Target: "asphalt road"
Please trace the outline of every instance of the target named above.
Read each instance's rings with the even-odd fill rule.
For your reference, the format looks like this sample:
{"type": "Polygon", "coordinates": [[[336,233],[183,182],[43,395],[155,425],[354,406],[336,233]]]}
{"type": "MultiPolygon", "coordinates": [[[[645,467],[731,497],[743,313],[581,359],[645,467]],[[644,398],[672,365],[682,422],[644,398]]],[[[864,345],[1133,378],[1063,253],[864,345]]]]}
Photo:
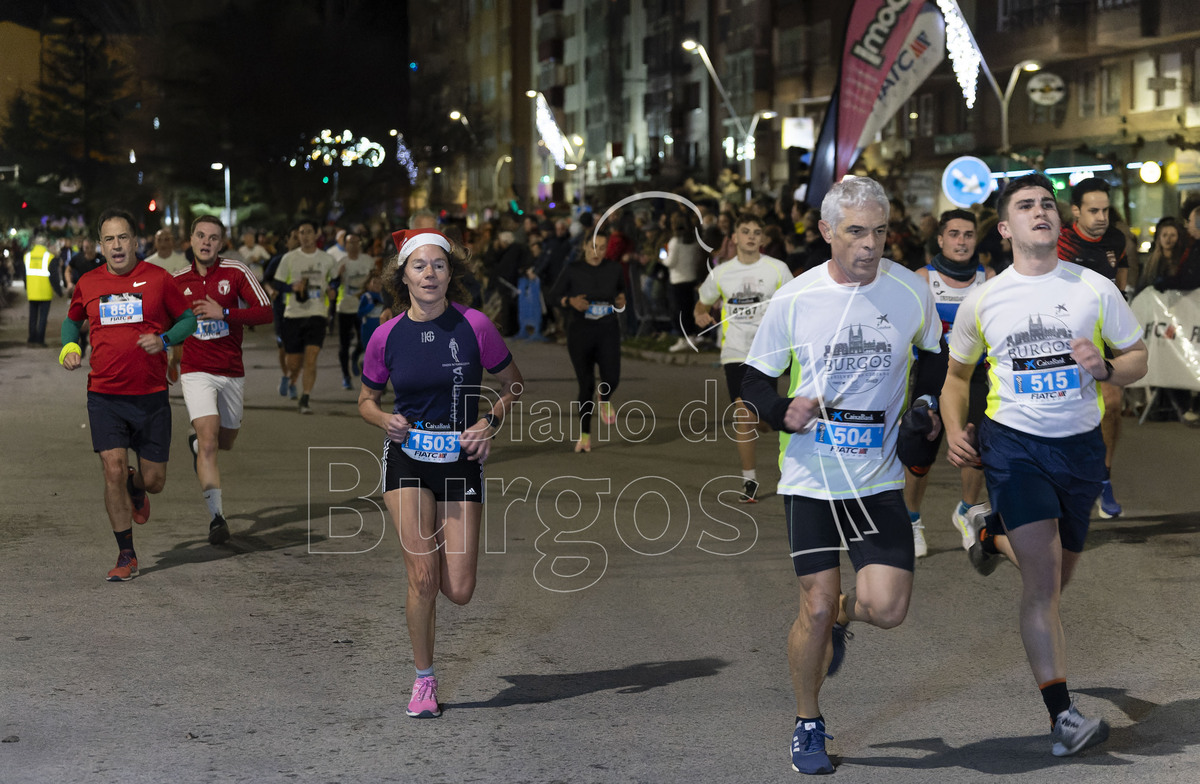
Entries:
{"type": "MultiPolygon", "coordinates": [[[[121,585],[102,580],[117,555],[102,506],[102,478],[87,432],[84,372],[68,374],[56,365],[57,349],[26,348],[24,303],[0,311],[0,486],[4,503],[0,557],[0,782],[762,782],[795,780],[788,754],[794,708],[784,644],[797,604],[778,496],[774,438],[759,443],[765,498],[752,508],[729,503],[738,468],[732,446],[716,427],[726,401],[719,369],[706,361],[680,366],[625,360],[620,424],[587,455],[572,454],[568,407],[575,390],[563,346],[517,343],[513,349],[527,380],[522,419],[511,417],[490,461],[486,527],[476,597],[466,608],[440,603],[437,658],[445,714],[436,721],[413,721],[403,715],[413,674],[403,616],[404,576],[398,541],[377,509],[380,435],[357,417],[355,392],[342,391],[332,344],[323,354],[310,417],[277,394],[279,371],[269,330],[249,335],[246,419],[234,451],[221,454],[226,512],[235,536],[229,547],[206,544],[207,514],[186,455],[187,413],[175,393],[175,451],[165,492],[153,498],[152,520],[135,532],[142,576],[121,585]]],[[[934,471],[924,510],[932,554],[918,563],[912,609],[902,627],[889,631],[858,627],[842,672],[827,683],[822,697],[840,782],[1194,782],[1200,778],[1200,698],[1198,548],[1197,432],[1176,424],[1127,422],[1114,479],[1127,516],[1094,524],[1087,552],[1062,605],[1071,661],[1069,684],[1087,715],[1104,715],[1114,727],[1110,741],[1073,759],[1051,757],[1047,720],[1016,631],[1018,573],[1006,565],[986,579],[972,572],[948,519],[958,494],[954,472],[944,463],[934,471]]]]}

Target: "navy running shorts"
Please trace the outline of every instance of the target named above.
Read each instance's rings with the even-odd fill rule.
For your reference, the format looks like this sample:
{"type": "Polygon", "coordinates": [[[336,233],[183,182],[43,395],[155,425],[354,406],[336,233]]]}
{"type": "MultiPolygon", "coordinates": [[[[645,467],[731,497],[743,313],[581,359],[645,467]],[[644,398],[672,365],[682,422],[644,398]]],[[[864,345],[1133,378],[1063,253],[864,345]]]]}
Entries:
{"type": "Polygon", "coordinates": [[[402,451],[398,443],[385,438],[383,455],[384,471],[384,492],[407,487],[416,487],[430,490],[437,502],[483,502],[483,466],[481,462],[463,459],[448,463],[435,463],[418,461],[402,451]]]}
{"type": "Polygon", "coordinates": [[[979,429],[978,440],[990,500],[1006,531],[1039,520],[1058,519],[1062,549],[1077,553],[1082,552],[1088,530],[1091,510],[1101,491],[1105,475],[1105,448],[1099,426],[1090,432],[1059,438],[1039,436],[1019,431],[986,418],[979,429]]]}
{"type": "Polygon", "coordinates": [[[164,390],[146,395],[121,395],[87,392],[87,404],[93,448],[96,453],[113,449],[132,448],[140,458],[159,463],[168,463],[172,429],[172,416],[168,393],[164,390]]]}
{"type": "Polygon", "coordinates": [[[327,319],[321,315],[299,318],[283,318],[282,341],[286,354],[302,354],[308,346],[322,347],[327,331],[327,319]]]}
{"type": "Polygon", "coordinates": [[[861,507],[859,499],[825,500],[796,495],[784,495],[785,512],[792,560],[797,577],[840,567],[840,553],[846,550],[856,572],[867,564],[882,564],[909,571],[914,571],[915,553],[911,521],[899,489],[861,497],[861,507]]]}

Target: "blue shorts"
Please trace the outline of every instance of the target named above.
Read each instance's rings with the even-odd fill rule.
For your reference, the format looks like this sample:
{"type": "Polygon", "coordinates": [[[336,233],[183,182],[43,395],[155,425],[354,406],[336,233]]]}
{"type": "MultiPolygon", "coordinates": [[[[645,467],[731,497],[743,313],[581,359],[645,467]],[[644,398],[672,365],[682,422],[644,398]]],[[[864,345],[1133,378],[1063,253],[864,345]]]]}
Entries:
{"type": "Polygon", "coordinates": [[[462,459],[447,463],[422,462],[411,457],[402,450],[399,444],[385,438],[383,455],[384,477],[384,492],[407,487],[415,487],[430,490],[437,502],[483,502],[483,464],[478,461],[462,459]]]}
{"type": "Polygon", "coordinates": [[[914,542],[910,518],[900,490],[891,490],[861,498],[862,506],[854,498],[831,501],[796,495],[784,495],[785,511],[792,560],[796,575],[801,576],[839,568],[841,551],[846,551],[856,572],[867,564],[883,564],[912,572],[915,564],[914,542]]]}
{"type": "Polygon", "coordinates": [[[1021,432],[985,418],[979,429],[978,440],[990,501],[1007,531],[1028,523],[1049,519],[1058,519],[1061,543],[1064,550],[1077,553],[1082,552],[1088,530],[1091,510],[1100,493],[1105,476],[1105,448],[1099,426],[1090,432],[1059,438],[1044,437],[1021,432]]]}
{"type": "Polygon", "coordinates": [[[140,458],[159,463],[168,463],[172,429],[172,416],[168,393],[166,390],[146,395],[119,395],[87,392],[87,407],[94,451],[98,453],[113,449],[132,448],[140,458]]]}

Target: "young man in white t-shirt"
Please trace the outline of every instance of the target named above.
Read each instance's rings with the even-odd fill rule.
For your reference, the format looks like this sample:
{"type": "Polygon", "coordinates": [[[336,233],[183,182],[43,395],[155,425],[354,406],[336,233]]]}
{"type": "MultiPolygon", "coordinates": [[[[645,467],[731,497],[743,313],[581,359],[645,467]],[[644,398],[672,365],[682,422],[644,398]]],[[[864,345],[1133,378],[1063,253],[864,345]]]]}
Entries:
{"type": "Polygon", "coordinates": [[[1013,244],[1013,266],[972,291],[960,305],[949,345],[949,368],[941,398],[951,462],[958,467],[982,466],[994,515],[985,517],[978,506],[968,516],[969,529],[976,539],[969,552],[977,570],[1001,551],[1021,567],[1020,629],[1028,660],[1052,721],[1052,754],[1071,755],[1108,737],[1108,726],[1099,719],[1086,719],[1075,706],[1066,685],[1065,641],[1059,611],[1061,591],[1070,579],[1082,553],[1092,507],[1106,477],[1100,422],[1105,408],[1098,382],[1126,385],[1140,379],[1147,370],[1147,350],[1141,339],[1141,326],[1114,284],[1097,272],[1058,258],[1060,220],[1052,183],[1042,174],[1031,174],[1011,182],[999,198],[999,233],[1013,244]],[[989,396],[985,417],[978,429],[967,422],[969,381],[981,356],[989,362],[989,396]],[[1113,352],[1111,363],[1104,357],[1105,345],[1113,352]]]}
{"type": "Polygon", "coordinates": [[[914,345],[919,350],[914,396],[934,396],[941,387],[946,365],[937,361],[942,329],[927,285],[914,273],[883,257],[888,229],[889,202],[881,185],[867,178],[852,178],[832,186],[822,204],[820,229],[833,258],[787,283],[773,296],[752,343],[741,395],[758,416],[781,433],[781,476],[778,492],[783,496],[791,553],[800,593],[799,612],[789,635],[788,654],[797,710],[792,746],[792,768],[810,774],[834,772],[825,748],[826,726],[817,700],[825,677],[836,672],[842,661],[851,620],[891,629],[904,621],[911,595],[915,560],[911,523],[901,495],[905,476],[895,453],[900,419],[906,406],[914,345]],[[841,594],[840,552],[846,550],[856,571],[854,587],[841,594]],[[787,397],[780,397],[772,384],[790,366],[787,397]]]}
{"type": "MultiPolygon", "coordinates": [[[[976,217],[969,210],[955,209],[941,213],[936,232],[939,251],[925,267],[915,270],[928,284],[942,325],[944,338],[951,332],[959,305],[974,287],[981,285],[996,273],[979,264],[976,254],[976,217]]],[[[931,465],[908,466],[904,493],[912,524],[917,558],[925,557],[929,551],[924,537],[921,510],[931,465]]],[[[966,527],[966,513],[978,503],[983,490],[983,477],[979,470],[966,468],[961,470],[962,499],[950,519],[963,536],[963,549],[969,549],[971,542],[966,527]]],[[[986,369],[981,361],[972,377],[969,421],[976,424],[982,419],[987,396],[986,369]]]]}
{"type": "Polygon", "coordinates": [[[315,222],[304,218],[295,226],[301,246],[285,254],[274,275],[275,280],[286,285],[286,304],[283,316],[282,336],[287,362],[290,395],[294,398],[297,382],[301,384],[298,406],[300,414],[313,414],[309,401],[317,373],[317,360],[325,339],[327,322],[325,300],[336,298],[336,289],[328,290],[334,274],[335,260],[316,246],[317,231],[315,222]]]}
{"type": "Polygon", "coordinates": [[[759,421],[740,399],[746,360],[755,334],[771,298],[793,276],[785,263],[779,260],[759,253],[764,240],[762,219],[752,213],[745,213],[735,222],[734,235],[738,256],[711,269],[699,290],[699,298],[694,310],[695,325],[701,330],[716,323],[711,313],[715,304],[721,303],[722,364],[730,397],[735,406],[734,430],[743,478],[742,503],[756,503],[758,486],[755,451],[759,421]]]}

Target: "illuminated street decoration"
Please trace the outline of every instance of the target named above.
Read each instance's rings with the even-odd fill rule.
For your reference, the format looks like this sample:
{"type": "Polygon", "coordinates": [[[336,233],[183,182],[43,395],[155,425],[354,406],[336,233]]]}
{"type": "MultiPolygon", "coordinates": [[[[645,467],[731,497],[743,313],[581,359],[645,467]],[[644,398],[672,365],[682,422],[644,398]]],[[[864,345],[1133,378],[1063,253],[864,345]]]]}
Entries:
{"type": "Polygon", "coordinates": [[[976,99],[978,74],[982,62],[982,58],[967,24],[955,0],[936,0],[946,22],[946,44],[958,82],[963,93],[967,108],[973,108],[976,99]]]}
{"type": "Polygon", "coordinates": [[[536,98],[536,122],[539,133],[545,143],[545,147],[550,153],[559,168],[565,168],[567,154],[569,149],[567,140],[563,135],[544,96],[539,93],[536,98]]]}
{"type": "Polygon", "coordinates": [[[411,152],[404,142],[403,134],[397,134],[397,138],[396,161],[407,169],[410,185],[415,185],[417,181],[418,169],[411,152]]]}
{"type": "Polygon", "coordinates": [[[327,129],[311,139],[312,148],[307,156],[314,162],[319,162],[330,167],[336,159],[344,166],[359,164],[378,168],[386,159],[386,152],[380,143],[371,141],[365,136],[356,138],[350,129],[336,135],[327,129]]]}

